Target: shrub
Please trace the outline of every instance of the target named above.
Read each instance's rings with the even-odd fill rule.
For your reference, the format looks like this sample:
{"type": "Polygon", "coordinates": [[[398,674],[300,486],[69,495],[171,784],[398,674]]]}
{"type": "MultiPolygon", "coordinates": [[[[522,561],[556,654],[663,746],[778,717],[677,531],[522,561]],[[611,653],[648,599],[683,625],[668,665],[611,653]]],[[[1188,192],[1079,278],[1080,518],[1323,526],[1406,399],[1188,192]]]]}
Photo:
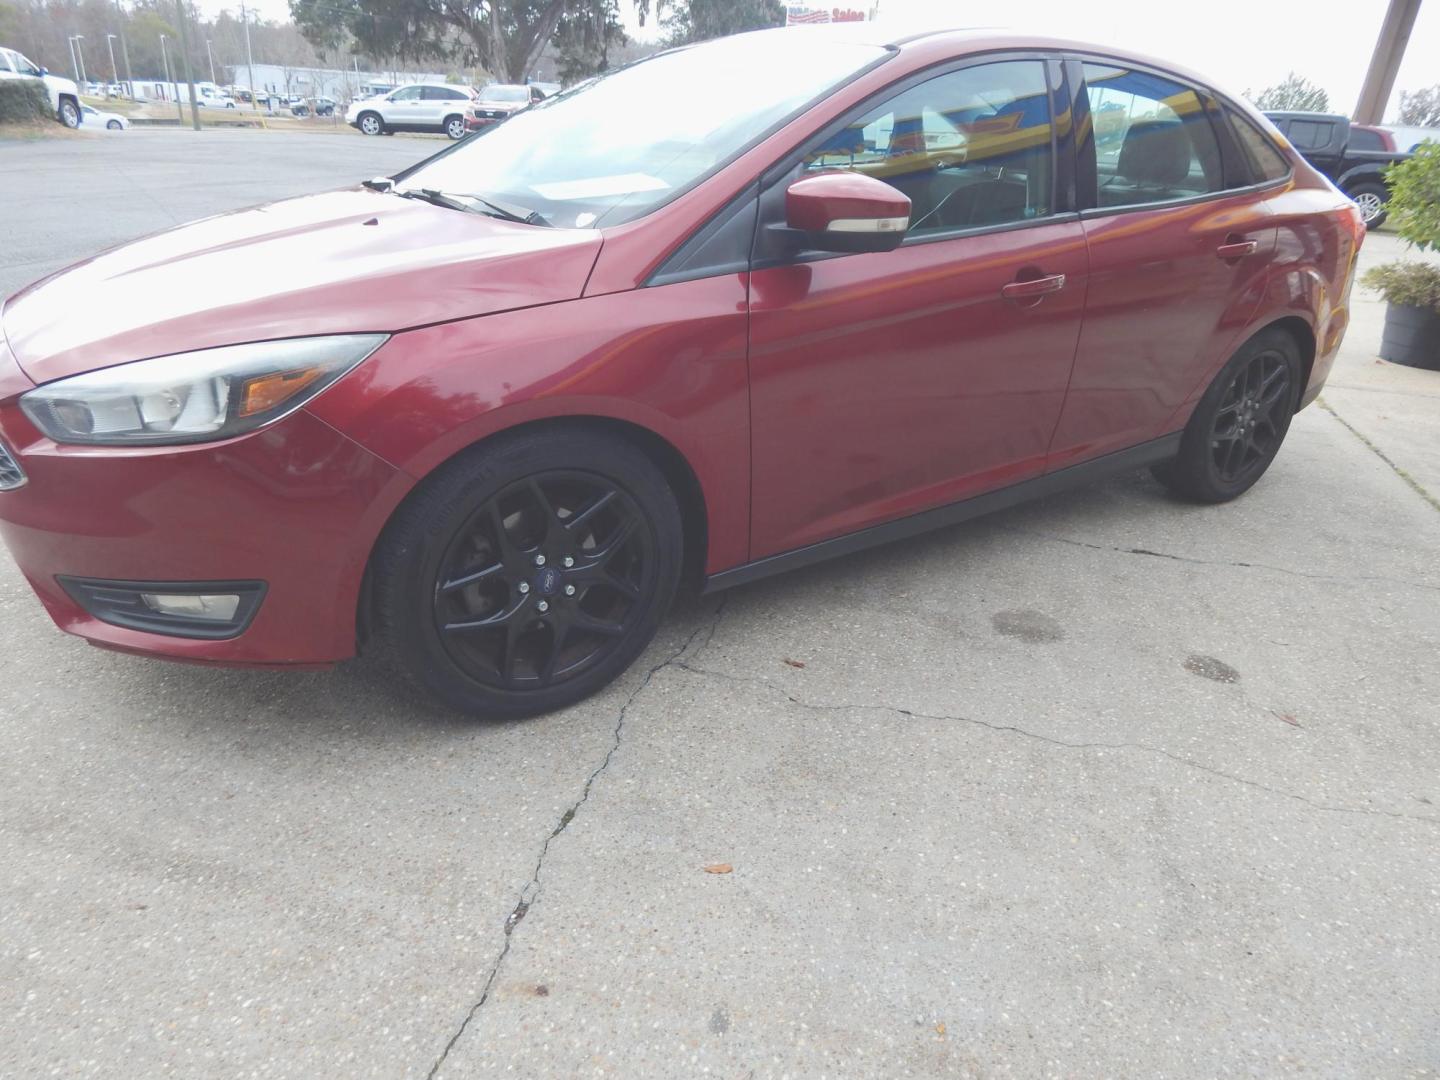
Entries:
{"type": "Polygon", "coordinates": [[[30,124],[53,118],[46,88],[39,79],[0,79],[0,123],[13,123],[30,124]]]}
{"type": "Polygon", "coordinates": [[[1386,172],[1386,179],[1391,191],[1389,202],[1390,217],[1402,238],[1420,250],[1440,250],[1440,143],[1428,141],[1421,144],[1410,159],[1391,165],[1386,172]]]}
{"type": "Polygon", "coordinates": [[[1362,278],[1364,286],[1381,291],[1387,302],[1396,305],[1429,308],[1440,314],[1440,266],[1417,262],[1392,262],[1377,266],[1367,271],[1362,278]]]}
{"type": "MultiPolygon", "coordinates": [[[[1440,250],[1440,143],[1426,142],[1421,145],[1410,159],[1390,166],[1385,173],[1390,192],[1387,208],[1400,236],[1411,246],[1421,251],[1440,250]]],[[[1387,302],[1395,305],[1428,308],[1440,313],[1440,267],[1430,263],[1392,262],[1372,268],[1362,277],[1362,283],[1381,292],[1387,302]]]]}

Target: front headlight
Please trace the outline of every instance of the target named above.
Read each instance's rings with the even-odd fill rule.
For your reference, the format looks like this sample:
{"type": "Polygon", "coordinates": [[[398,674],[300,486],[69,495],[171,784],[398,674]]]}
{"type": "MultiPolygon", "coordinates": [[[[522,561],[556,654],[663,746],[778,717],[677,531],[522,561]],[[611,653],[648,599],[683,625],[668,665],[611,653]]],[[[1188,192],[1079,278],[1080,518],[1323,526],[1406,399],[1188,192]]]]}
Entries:
{"type": "Polygon", "coordinates": [[[21,397],[22,409],[45,435],[57,442],[93,445],[158,445],[215,441],[246,433],[292,412],[361,362],[386,340],[387,334],[365,334],[292,339],[215,348],[119,365],[39,386],[21,397]]]}

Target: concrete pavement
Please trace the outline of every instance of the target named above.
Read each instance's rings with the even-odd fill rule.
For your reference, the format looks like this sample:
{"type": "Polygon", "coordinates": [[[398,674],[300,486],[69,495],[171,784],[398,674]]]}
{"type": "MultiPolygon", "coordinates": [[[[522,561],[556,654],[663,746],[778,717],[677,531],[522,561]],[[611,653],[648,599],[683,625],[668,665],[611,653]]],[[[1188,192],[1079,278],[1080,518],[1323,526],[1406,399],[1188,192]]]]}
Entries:
{"type": "MultiPolygon", "coordinates": [[[[1305,410],[1267,478],[1234,505],[1199,508],[1171,501],[1144,472],[681,607],[634,669],[605,693],[569,711],[516,725],[472,723],[419,708],[358,664],[330,674],[268,675],[181,667],[100,652],[55,631],[11,562],[0,557],[0,709],[8,735],[0,770],[0,1074],[22,1076],[1063,1076],[1440,1077],[1440,664],[1440,513],[1432,502],[1440,375],[1374,364],[1377,307],[1364,296],[1323,408],[1305,410]]],[[[148,141],[0,145],[0,186],[27,184],[24,215],[0,206],[0,234],[30,262],[1,268],[0,290],[174,213],[197,214],[396,168],[412,148],[387,140],[208,132],[132,132],[148,141]],[[182,210],[137,191],[139,174],[173,182],[196,175],[182,210]]]]}

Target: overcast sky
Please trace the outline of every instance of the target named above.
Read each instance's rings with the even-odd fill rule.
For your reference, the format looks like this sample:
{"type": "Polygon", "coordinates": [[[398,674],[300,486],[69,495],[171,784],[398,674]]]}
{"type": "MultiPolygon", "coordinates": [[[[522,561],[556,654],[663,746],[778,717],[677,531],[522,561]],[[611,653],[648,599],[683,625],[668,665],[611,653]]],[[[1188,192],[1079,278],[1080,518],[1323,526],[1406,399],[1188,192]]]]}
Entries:
{"type": "MultiPolygon", "coordinates": [[[[940,26],[996,24],[993,13],[1002,9],[1009,27],[1138,49],[1200,71],[1236,93],[1277,83],[1292,69],[1328,90],[1334,110],[1349,113],[1354,107],[1387,4],[1385,0],[1360,0],[1348,4],[1263,0],[1212,0],[1198,4],[1165,3],[1160,0],[1022,0],[1006,5],[968,4],[961,0],[880,0],[883,19],[940,26]]],[[[1393,117],[1400,91],[1440,83],[1440,0],[1428,0],[1421,8],[1387,117],[1393,117]]],[[[267,19],[288,20],[287,0],[254,0],[252,7],[267,19]]],[[[630,0],[620,0],[632,37],[653,37],[653,22],[643,30],[635,24],[630,0]]],[[[200,0],[200,7],[211,15],[224,8],[239,9],[232,0],[200,0]]],[[[864,8],[873,0],[839,0],[841,6],[864,8]]],[[[809,0],[816,6],[834,6],[835,1],[809,0]]]]}

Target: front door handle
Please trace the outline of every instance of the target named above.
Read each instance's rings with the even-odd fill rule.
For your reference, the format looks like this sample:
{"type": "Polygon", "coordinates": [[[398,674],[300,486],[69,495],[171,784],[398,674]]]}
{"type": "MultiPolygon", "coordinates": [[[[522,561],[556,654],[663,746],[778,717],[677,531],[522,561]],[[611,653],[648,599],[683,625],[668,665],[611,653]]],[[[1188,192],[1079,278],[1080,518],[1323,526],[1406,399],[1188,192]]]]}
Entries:
{"type": "Polygon", "coordinates": [[[1252,254],[1258,249],[1258,241],[1251,239],[1228,241],[1216,248],[1216,255],[1223,260],[1241,259],[1252,254]]]}
{"type": "Polygon", "coordinates": [[[1033,298],[1056,292],[1064,288],[1066,280],[1065,274],[1056,274],[1008,283],[1001,287],[1001,297],[1012,300],[1033,298]]]}

